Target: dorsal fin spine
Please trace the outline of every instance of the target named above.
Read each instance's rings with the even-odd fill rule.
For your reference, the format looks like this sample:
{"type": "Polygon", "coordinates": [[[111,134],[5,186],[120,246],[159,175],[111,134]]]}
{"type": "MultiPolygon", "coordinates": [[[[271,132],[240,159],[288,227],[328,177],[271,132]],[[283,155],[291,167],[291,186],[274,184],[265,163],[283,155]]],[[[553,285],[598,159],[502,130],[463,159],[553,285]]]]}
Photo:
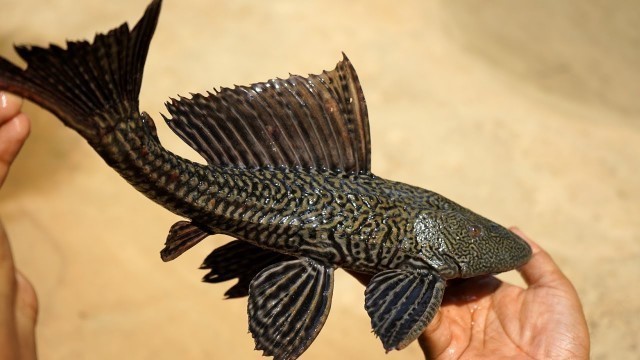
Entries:
{"type": "MultiPolygon", "coordinates": [[[[281,122],[274,121],[274,126],[278,127],[278,134],[286,140],[286,144],[289,150],[289,151],[283,151],[282,156],[288,156],[292,161],[295,157],[295,161],[291,162],[296,166],[302,166],[302,162],[299,156],[298,152],[301,149],[296,149],[289,135],[289,131],[282,126],[281,122]]],[[[281,91],[278,87],[274,86],[275,80],[270,80],[264,85],[274,87],[276,97],[277,95],[276,101],[280,103],[288,116],[294,127],[291,131],[295,130],[299,137],[303,135],[298,125],[294,120],[295,116],[282,97],[281,91]]],[[[261,97],[257,99],[268,113],[274,120],[276,116],[271,108],[267,104],[266,105],[261,97]]],[[[304,144],[304,151],[310,156],[311,152],[307,147],[307,143],[304,144]]],[[[252,88],[259,88],[261,84],[255,84],[252,88]]],[[[282,81],[280,78],[276,81],[282,81]]]]}
{"type": "Polygon", "coordinates": [[[300,167],[352,172],[369,172],[368,121],[363,101],[353,99],[363,99],[355,74],[346,57],[332,71],[306,77],[292,75],[286,80],[276,79],[247,86],[238,86],[214,90],[215,94],[194,95],[189,99],[181,98],[168,104],[167,108],[172,116],[167,122],[175,132],[206,159],[209,165],[248,168],[271,167],[300,167]]]}

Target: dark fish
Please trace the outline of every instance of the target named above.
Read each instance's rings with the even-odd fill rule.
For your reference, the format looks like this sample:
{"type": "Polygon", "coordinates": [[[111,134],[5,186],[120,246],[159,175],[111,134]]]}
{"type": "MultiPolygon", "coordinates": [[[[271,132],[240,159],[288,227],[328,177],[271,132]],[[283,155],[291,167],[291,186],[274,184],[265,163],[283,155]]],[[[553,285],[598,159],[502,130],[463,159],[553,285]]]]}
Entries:
{"type": "Polygon", "coordinates": [[[373,276],[365,291],[365,307],[386,350],[402,349],[415,339],[438,311],[447,279],[468,277],[511,270],[529,260],[532,249],[521,239],[503,227],[431,191],[377,177],[370,172],[370,140],[366,103],[356,74],[346,55],[334,70],[317,75],[280,79],[169,101],[166,105],[172,118],[164,118],[172,130],[206,159],[206,165],[189,161],[166,150],[159,142],[152,118],[137,107],[145,57],[159,16],[161,0],[153,1],[132,31],[125,24],[88,42],[68,42],[66,49],[53,45],[47,48],[19,46],[15,49],[28,65],[25,71],[0,57],[0,89],[16,93],[46,108],[85,138],[107,163],[139,191],[162,206],[191,221],[179,221],[171,229],[161,256],[164,261],[172,260],[211,234],[228,234],[238,239],[211,252],[201,268],[209,270],[203,281],[215,283],[237,278],[239,282],[226,292],[227,297],[248,297],[249,327],[258,348],[276,359],[295,359],[307,349],[322,328],[330,308],[335,268],[339,267],[373,276]]]}

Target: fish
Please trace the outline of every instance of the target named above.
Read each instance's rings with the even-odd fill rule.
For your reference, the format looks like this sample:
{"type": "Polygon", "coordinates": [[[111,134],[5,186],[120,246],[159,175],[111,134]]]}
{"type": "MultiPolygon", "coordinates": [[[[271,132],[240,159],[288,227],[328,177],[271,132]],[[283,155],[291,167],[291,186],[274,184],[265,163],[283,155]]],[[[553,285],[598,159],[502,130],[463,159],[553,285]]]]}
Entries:
{"type": "Polygon", "coordinates": [[[212,251],[203,261],[204,282],[215,283],[238,280],[225,294],[229,298],[248,297],[249,329],[258,350],[277,360],[297,359],[311,344],[321,330],[330,311],[336,268],[371,277],[364,293],[364,307],[385,350],[403,349],[417,338],[439,310],[448,280],[504,272],[525,264],[531,258],[531,247],[522,239],[504,227],[432,191],[375,176],[371,170],[371,145],[367,107],[357,73],[345,54],[333,70],[303,77],[298,75],[183,97],[165,102],[169,116],[161,115],[174,133],[202,156],[206,164],[188,160],[162,147],[153,118],[140,110],[138,101],[146,56],[158,21],[162,0],[153,0],[133,29],[126,23],[103,34],[99,32],[92,41],[67,41],[66,47],[14,46],[17,53],[28,65],[23,69],[0,56],[0,89],[14,93],[42,106],[83,137],[102,159],[139,192],[183,219],[171,226],[160,259],[171,261],[209,236],[219,234],[232,236],[234,240],[212,251]]]}

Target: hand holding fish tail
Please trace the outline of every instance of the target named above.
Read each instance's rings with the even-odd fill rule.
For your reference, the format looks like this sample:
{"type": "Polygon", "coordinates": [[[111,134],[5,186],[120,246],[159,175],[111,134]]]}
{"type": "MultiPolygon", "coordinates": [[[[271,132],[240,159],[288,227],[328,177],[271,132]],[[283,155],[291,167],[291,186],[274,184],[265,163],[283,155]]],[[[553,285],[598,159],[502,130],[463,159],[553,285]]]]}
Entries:
{"type": "Polygon", "coordinates": [[[518,270],[527,284],[527,289],[503,282],[492,276],[488,276],[451,282],[447,287],[441,310],[419,338],[419,342],[428,359],[526,358],[539,359],[588,359],[590,345],[588,329],[582,306],[574,287],[546,251],[517,229],[511,229],[530,244],[533,250],[533,258],[518,270]]]}
{"type": "MultiPolygon", "coordinates": [[[[37,314],[37,299],[33,287],[15,266],[10,247],[4,228],[0,222],[0,359],[36,359],[35,340],[35,325],[37,314]]],[[[29,119],[20,112],[21,100],[11,94],[0,92],[0,186],[3,184],[12,163],[29,134],[29,119]]]]}

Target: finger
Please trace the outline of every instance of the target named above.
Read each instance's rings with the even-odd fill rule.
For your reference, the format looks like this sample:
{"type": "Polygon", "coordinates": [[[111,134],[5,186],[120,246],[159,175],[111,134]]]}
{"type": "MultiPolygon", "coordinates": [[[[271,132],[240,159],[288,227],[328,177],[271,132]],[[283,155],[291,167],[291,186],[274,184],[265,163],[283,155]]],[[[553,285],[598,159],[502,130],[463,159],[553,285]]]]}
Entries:
{"type": "Polygon", "coordinates": [[[24,114],[19,114],[1,124],[0,125],[0,185],[3,183],[7,175],[11,165],[24,143],[30,132],[30,123],[28,117],[24,114]]]}
{"type": "Polygon", "coordinates": [[[563,286],[570,285],[568,280],[561,270],[553,260],[549,254],[536,243],[524,234],[520,229],[514,227],[510,229],[527,242],[532,247],[532,257],[526,264],[517,269],[519,271],[525,282],[529,287],[544,286],[563,286]]]}
{"type": "Polygon", "coordinates": [[[0,222],[0,324],[4,324],[13,323],[14,319],[14,301],[15,297],[16,281],[14,269],[14,264],[10,247],[4,228],[0,222]]]}
{"type": "Polygon", "coordinates": [[[7,323],[3,323],[3,326],[0,326],[0,359],[19,359],[20,357],[19,350],[16,345],[17,341],[17,338],[15,326],[11,326],[14,324],[7,325],[7,323]]]}
{"type": "Polygon", "coordinates": [[[26,277],[17,269],[16,274],[17,287],[16,292],[15,315],[18,341],[21,351],[21,359],[27,360],[36,359],[36,348],[35,329],[38,312],[38,307],[36,294],[33,287],[26,277]]]}
{"type": "Polygon", "coordinates": [[[8,289],[13,290],[15,285],[14,264],[11,250],[10,246],[4,227],[0,221],[0,296],[4,296],[3,289],[8,289]],[[3,285],[11,285],[11,287],[5,286],[3,285]]]}
{"type": "Polygon", "coordinates": [[[30,281],[28,280],[20,270],[16,269],[15,271],[16,275],[16,282],[17,286],[16,291],[16,313],[24,320],[25,324],[29,324],[33,328],[37,320],[38,314],[38,305],[37,296],[34,288],[30,281]]]}
{"type": "Polygon", "coordinates": [[[445,351],[451,347],[453,343],[453,333],[448,323],[444,318],[442,309],[438,311],[432,320],[418,338],[418,343],[425,355],[426,359],[431,359],[436,358],[445,353],[445,351]]]}
{"type": "Polygon", "coordinates": [[[0,125],[19,114],[22,103],[22,99],[12,94],[5,92],[0,92],[0,125]]]}

